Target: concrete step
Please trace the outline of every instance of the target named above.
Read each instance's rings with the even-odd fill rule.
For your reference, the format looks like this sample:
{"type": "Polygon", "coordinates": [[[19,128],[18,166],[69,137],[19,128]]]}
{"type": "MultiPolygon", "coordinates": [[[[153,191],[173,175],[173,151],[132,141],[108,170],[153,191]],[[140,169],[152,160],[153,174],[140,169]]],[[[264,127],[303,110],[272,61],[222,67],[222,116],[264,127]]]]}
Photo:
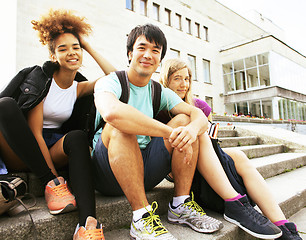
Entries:
{"type": "MultiPolygon", "coordinates": [[[[165,221],[168,203],[173,194],[173,184],[163,181],[159,186],[147,194],[150,203],[155,200],[159,203],[158,214],[162,215],[163,222],[178,239],[191,239],[195,240],[200,239],[218,239],[223,240],[228,239],[243,240],[254,239],[232,224],[228,223],[222,219],[222,216],[215,213],[208,212],[209,214],[218,218],[224,222],[225,226],[220,232],[212,234],[203,234],[197,233],[188,228],[180,226],[169,224],[165,221]]],[[[306,166],[274,177],[267,180],[267,184],[286,215],[288,217],[299,211],[306,206],[306,166]]],[[[111,240],[129,239],[129,229],[132,213],[131,209],[125,197],[104,197],[97,193],[97,215],[99,220],[104,224],[104,228],[106,239],[111,240]]],[[[53,216],[48,213],[45,203],[41,197],[36,207],[30,210],[32,215],[37,229],[39,233],[39,239],[61,239],[59,240],[71,239],[77,222],[77,212],[69,213],[57,216],[53,216]]],[[[23,239],[33,239],[30,220],[27,214],[23,213],[14,217],[10,217],[0,216],[0,240],[23,239]]]]}
{"type": "Polygon", "coordinates": [[[299,168],[306,165],[306,153],[278,153],[280,154],[276,154],[268,156],[257,158],[255,158],[251,159],[251,161],[260,173],[264,178],[269,178],[288,171],[292,171],[294,169],[299,168]]]}
{"type": "MultiPolygon", "coordinates": [[[[283,174],[274,178],[269,179],[268,184],[270,188],[274,189],[273,193],[284,212],[287,217],[297,212],[298,213],[289,219],[297,224],[299,230],[305,232],[306,220],[306,210],[305,206],[306,202],[306,167],[292,172],[283,174]],[[280,186],[284,186],[287,190],[287,187],[292,186],[289,192],[282,189],[279,191],[275,190],[275,185],[280,186]],[[294,209],[290,209],[288,205],[297,203],[298,207],[291,206],[294,209]],[[286,179],[290,179],[287,183],[286,179]]],[[[212,216],[220,220],[224,223],[224,228],[219,231],[219,232],[211,234],[202,234],[194,231],[189,228],[168,223],[166,219],[166,215],[161,216],[162,222],[173,235],[179,240],[189,239],[196,240],[252,240],[256,239],[243,231],[236,226],[230,223],[225,221],[221,215],[208,211],[207,210],[208,215],[212,216]]],[[[119,240],[129,240],[129,228],[124,228],[126,229],[115,230],[107,232],[105,234],[106,239],[110,240],[114,239],[119,240]]],[[[301,234],[304,240],[306,235],[301,234]]]]}
{"type": "Polygon", "coordinates": [[[218,138],[219,138],[223,137],[221,138],[228,137],[233,137],[237,136],[237,131],[232,129],[219,129],[218,134],[218,138]]]}
{"type": "Polygon", "coordinates": [[[285,152],[283,151],[287,151],[286,147],[284,145],[280,144],[264,144],[260,145],[244,146],[236,147],[232,147],[241,150],[246,154],[249,159],[261,157],[275,154],[285,152]]]}
{"type": "Polygon", "coordinates": [[[302,167],[293,171],[287,172],[265,180],[266,181],[272,193],[281,207],[286,216],[289,217],[300,210],[306,206],[306,167],[302,167]]]}
{"type": "Polygon", "coordinates": [[[220,145],[222,148],[227,147],[232,147],[243,146],[254,145],[258,144],[258,138],[253,136],[248,136],[246,137],[233,137],[219,138],[220,142],[221,140],[220,145]]]}
{"type": "Polygon", "coordinates": [[[299,211],[295,214],[290,217],[289,220],[295,223],[299,226],[298,230],[300,235],[303,240],[306,240],[306,205],[304,208],[299,211]]]}
{"type": "MultiPolygon", "coordinates": [[[[44,199],[41,197],[37,199],[37,205],[29,211],[32,216],[37,230],[39,234],[38,239],[45,240],[51,239],[54,240],[71,240],[78,221],[78,215],[77,211],[69,213],[54,216],[49,213],[44,199]]],[[[104,224],[104,231],[121,228],[129,225],[131,220],[132,212],[131,208],[127,200],[124,196],[120,197],[106,197],[96,192],[96,209],[98,220],[104,224]]],[[[5,215],[0,216],[0,240],[6,240],[18,239],[21,240],[30,240],[34,239],[33,228],[28,214],[25,212],[11,218],[5,215]]],[[[147,194],[149,202],[158,201],[159,206],[158,211],[159,214],[165,214],[167,211],[167,207],[170,200],[173,195],[173,184],[165,180],[164,181],[147,194]]]]}

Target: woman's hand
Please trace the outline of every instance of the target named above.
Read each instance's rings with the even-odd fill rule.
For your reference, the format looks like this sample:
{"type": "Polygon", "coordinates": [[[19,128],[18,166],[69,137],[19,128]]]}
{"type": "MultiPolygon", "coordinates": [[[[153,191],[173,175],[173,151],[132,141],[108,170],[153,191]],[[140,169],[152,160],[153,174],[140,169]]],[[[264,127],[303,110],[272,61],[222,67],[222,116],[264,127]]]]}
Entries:
{"type": "Polygon", "coordinates": [[[88,48],[89,44],[85,39],[86,38],[82,35],[80,35],[79,38],[80,44],[82,48],[88,52],[88,48]]]}

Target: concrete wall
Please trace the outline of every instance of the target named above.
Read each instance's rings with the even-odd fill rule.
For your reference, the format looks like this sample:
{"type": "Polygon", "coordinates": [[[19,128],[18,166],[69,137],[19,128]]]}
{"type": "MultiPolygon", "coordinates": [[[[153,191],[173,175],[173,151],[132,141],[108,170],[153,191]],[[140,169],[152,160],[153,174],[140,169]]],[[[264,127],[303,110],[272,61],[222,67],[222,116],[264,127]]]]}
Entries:
{"type": "Polygon", "coordinates": [[[306,68],[279,54],[272,51],[270,54],[270,73],[271,79],[274,79],[274,84],[283,88],[291,90],[296,92],[305,94],[306,84],[306,68]]]}
{"type": "MultiPolygon", "coordinates": [[[[221,65],[234,57],[248,56],[268,51],[271,47],[271,42],[267,41],[261,42],[254,42],[250,45],[240,47],[234,50],[223,51],[220,55],[220,50],[255,40],[267,33],[249,21],[214,0],[148,0],[147,16],[141,16],[139,0],[134,0],[134,12],[125,8],[126,0],[94,0],[90,1],[82,0],[75,1],[71,0],[16,0],[17,4],[17,9],[16,72],[25,67],[37,64],[41,65],[48,57],[47,47],[41,45],[38,40],[36,32],[32,29],[31,20],[38,19],[40,15],[45,13],[50,9],[64,8],[74,10],[81,15],[87,17],[88,21],[93,27],[93,33],[88,40],[95,48],[119,69],[127,68],[128,64],[126,53],[126,36],[134,26],[150,22],[160,27],[164,32],[168,40],[168,47],[180,51],[180,57],[186,60],[188,54],[196,56],[196,62],[198,78],[193,87],[195,93],[203,99],[208,96],[213,98],[214,112],[221,114],[225,112],[223,96],[224,85],[221,65]],[[183,29],[179,30],[172,26],[166,25],[165,8],[170,9],[173,19],[176,12],[181,15],[183,29]],[[203,74],[202,59],[210,61],[211,84],[203,83],[203,74]],[[153,3],[160,5],[160,21],[154,21],[152,7],[153,3]],[[191,19],[192,29],[192,34],[186,33],[186,18],[191,19]],[[202,38],[195,37],[195,23],[199,23],[201,31],[202,38]],[[204,26],[208,28],[208,41],[203,38],[204,26]]],[[[85,53],[82,71],[89,79],[94,79],[104,75],[96,63],[85,53]]],[[[153,77],[158,80],[158,73],[153,77]]]]}

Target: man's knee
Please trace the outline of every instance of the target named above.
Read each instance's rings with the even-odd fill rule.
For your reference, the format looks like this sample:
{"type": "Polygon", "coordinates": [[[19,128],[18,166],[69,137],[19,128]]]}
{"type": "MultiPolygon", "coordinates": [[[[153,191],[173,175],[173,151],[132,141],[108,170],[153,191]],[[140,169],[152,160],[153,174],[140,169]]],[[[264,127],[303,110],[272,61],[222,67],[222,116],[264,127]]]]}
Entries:
{"type": "Polygon", "coordinates": [[[109,145],[109,142],[112,141],[120,143],[128,143],[137,142],[137,138],[136,135],[130,134],[125,133],[113,127],[109,124],[106,124],[102,132],[102,141],[106,148],[108,149],[109,145]]]}
{"type": "Polygon", "coordinates": [[[185,114],[179,114],[177,115],[172,119],[171,120],[167,125],[168,125],[172,127],[186,126],[187,125],[190,123],[190,117],[185,114]]]}

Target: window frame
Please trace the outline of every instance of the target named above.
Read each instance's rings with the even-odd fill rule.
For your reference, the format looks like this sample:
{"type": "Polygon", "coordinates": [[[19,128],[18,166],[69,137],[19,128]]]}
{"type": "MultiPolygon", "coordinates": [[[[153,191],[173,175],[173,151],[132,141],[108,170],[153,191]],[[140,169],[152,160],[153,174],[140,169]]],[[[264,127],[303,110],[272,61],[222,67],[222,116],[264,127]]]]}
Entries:
{"type": "Polygon", "coordinates": [[[148,0],[140,0],[140,14],[144,16],[148,16],[148,8],[147,3],[148,5],[148,0]],[[144,14],[142,11],[141,4],[144,3],[144,14]]]}
{"type": "Polygon", "coordinates": [[[156,3],[153,2],[152,7],[152,11],[153,13],[152,18],[157,21],[160,21],[160,5],[156,3]],[[155,17],[155,8],[157,11],[157,20],[155,17]]]}

